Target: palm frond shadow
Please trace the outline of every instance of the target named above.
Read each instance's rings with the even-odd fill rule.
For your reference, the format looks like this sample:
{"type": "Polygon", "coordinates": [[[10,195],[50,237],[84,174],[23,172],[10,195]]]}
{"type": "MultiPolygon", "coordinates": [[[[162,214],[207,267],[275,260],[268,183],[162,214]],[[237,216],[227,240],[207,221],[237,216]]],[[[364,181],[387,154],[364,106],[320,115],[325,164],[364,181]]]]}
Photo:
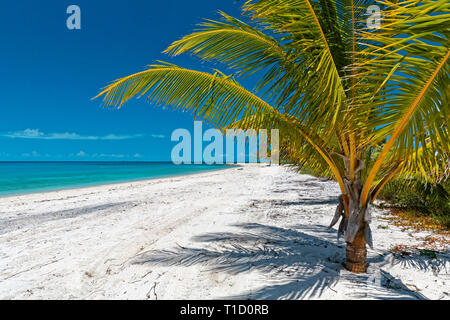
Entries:
{"type": "MultiPolygon", "coordinates": [[[[328,287],[334,291],[333,287],[343,279],[354,287],[354,297],[365,296],[370,298],[399,299],[425,299],[420,295],[411,291],[401,283],[396,285],[394,290],[390,287],[373,287],[367,290],[371,285],[369,280],[370,274],[358,275],[352,274],[344,270],[342,263],[345,258],[345,248],[332,242],[327,238],[335,240],[336,234],[334,230],[325,230],[325,226],[297,226],[293,229],[289,229],[254,223],[233,225],[240,232],[214,233],[207,233],[196,236],[191,240],[202,243],[207,243],[206,247],[200,248],[178,246],[170,250],[147,251],[136,256],[132,263],[136,264],[166,266],[186,266],[201,265],[208,268],[209,272],[225,272],[233,275],[256,271],[263,277],[269,280],[269,285],[228,297],[222,297],[226,299],[287,299],[320,298],[328,287]],[[303,227],[320,232],[326,233],[326,240],[300,231],[303,227]]],[[[385,279],[394,279],[391,275],[385,274],[385,279]]]]}
{"type": "Polygon", "coordinates": [[[271,202],[273,206],[285,206],[300,205],[305,206],[326,205],[336,205],[338,204],[338,200],[334,197],[328,197],[326,198],[318,198],[314,199],[310,198],[302,198],[301,200],[297,201],[276,200],[272,200],[271,202]]]}
{"type": "Polygon", "coordinates": [[[320,197],[314,198],[301,197],[300,200],[296,200],[296,201],[280,199],[262,200],[253,203],[253,205],[260,206],[268,204],[270,206],[274,208],[280,207],[303,206],[308,206],[331,205],[337,205],[338,201],[336,197],[320,197]]]}
{"type": "Polygon", "coordinates": [[[430,270],[436,274],[444,270],[445,270],[448,275],[448,268],[450,265],[450,256],[448,252],[435,252],[436,255],[433,259],[427,256],[420,252],[415,252],[408,255],[396,256],[396,261],[403,267],[408,268],[412,268],[424,271],[430,271],[430,270]]]}
{"type": "Polygon", "coordinates": [[[133,204],[133,202],[127,201],[118,202],[98,205],[90,206],[84,206],[63,210],[51,211],[37,214],[33,214],[22,216],[15,218],[0,219],[0,235],[13,231],[24,228],[30,225],[34,225],[35,226],[56,220],[69,219],[81,216],[94,214],[98,214],[103,211],[119,208],[125,208],[133,204]]]}
{"type": "Polygon", "coordinates": [[[309,178],[307,179],[293,179],[292,181],[288,181],[284,182],[284,184],[282,188],[277,188],[271,191],[275,193],[297,192],[307,189],[305,190],[312,188],[322,188],[324,183],[328,182],[330,180],[323,178],[309,178]]]}

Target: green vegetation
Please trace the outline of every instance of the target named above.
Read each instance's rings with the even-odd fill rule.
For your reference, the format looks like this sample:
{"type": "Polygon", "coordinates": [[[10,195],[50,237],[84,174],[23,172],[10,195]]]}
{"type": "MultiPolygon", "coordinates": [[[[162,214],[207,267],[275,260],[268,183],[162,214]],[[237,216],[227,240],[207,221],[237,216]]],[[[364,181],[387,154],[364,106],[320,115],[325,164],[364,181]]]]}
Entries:
{"type": "Polygon", "coordinates": [[[420,251],[420,255],[425,256],[431,259],[437,259],[437,255],[436,252],[429,250],[428,250],[425,249],[420,251]]]}
{"type": "Polygon", "coordinates": [[[388,202],[390,207],[397,211],[401,211],[403,216],[409,218],[409,220],[415,220],[417,224],[434,224],[442,226],[445,229],[450,230],[450,181],[447,180],[437,184],[427,184],[422,181],[416,179],[412,180],[397,179],[387,184],[381,192],[379,198],[388,202]]]}
{"type": "Polygon", "coordinates": [[[221,63],[235,74],[227,75],[215,69],[211,72],[198,71],[163,62],[151,65],[147,70],[118,79],[106,87],[99,95],[106,106],[119,107],[134,97],[144,97],[151,102],[190,112],[220,129],[280,129],[282,160],[300,167],[307,167],[319,174],[336,179],[341,191],[340,203],[332,225],[342,218],[340,228],[344,233],[348,248],[347,267],[353,272],[364,272],[366,267],[366,240],[371,246],[368,207],[388,182],[398,177],[409,178],[415,176],[430,182],[440,182],[449,174],[450,142],[447,123],[450,112],[448,84],[450,69],[449,59],[450,5],[447,0],[397,1],[333,0],[251,0],[243,3],[243,12],[250,19],[251,25],[221,12],[222,21],[205,21],[192,33],[172,43],[164,52],[173,56],[190,53],[205,61],[221,63]],[[378,5],[382,10],[383,21],[374,29],[367,26],[367,10],[370,5],[378,5]],[[245,88],[237,80],[257,75],[258,84],[253,90],[245,88]]]}

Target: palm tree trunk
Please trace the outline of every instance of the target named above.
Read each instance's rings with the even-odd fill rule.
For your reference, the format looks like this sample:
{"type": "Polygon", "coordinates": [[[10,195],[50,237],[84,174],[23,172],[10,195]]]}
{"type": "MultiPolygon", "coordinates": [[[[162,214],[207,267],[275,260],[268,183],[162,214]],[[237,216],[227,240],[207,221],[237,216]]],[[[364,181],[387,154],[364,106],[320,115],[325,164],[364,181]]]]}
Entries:
{"type": "Polygon", "coordinates": [[[359,171],[354,180],[347,181],[346,186],[349,195],[348,202],[348,210],[349,214],[346,229],[346,241],[347,245],[346,250],[346,268],[353,273],[365,273],[367,268],[367,259],[366,240],[368,235],[366,231],[371,232],[368,224],[370,221],[370,216],[368,216],[369,211],[367,206],[361,207],[360,201],[361,197],[362,187],[360,173],[359,171]]]}
{"type": "Polygon", "coordinates": [[[359,229],[352,243],[347,242],[346,253],[346,268],[350,271],[354,273],[365,273],[367,268],[367,256],[366,243],[364,231],[365,225],[359,229]]]}

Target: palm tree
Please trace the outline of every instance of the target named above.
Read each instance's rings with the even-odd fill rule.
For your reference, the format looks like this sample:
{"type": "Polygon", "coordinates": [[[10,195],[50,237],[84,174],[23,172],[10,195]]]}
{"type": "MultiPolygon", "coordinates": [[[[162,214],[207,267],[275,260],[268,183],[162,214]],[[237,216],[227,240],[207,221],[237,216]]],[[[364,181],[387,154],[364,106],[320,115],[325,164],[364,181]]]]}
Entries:
{"type": "Polygon", "coordinates": [[[450,5],[447,0],[374,0],[250,0],[243,5],[243,11],[251,20],[251,25],[221,12],[224,21],[207,20],[194,32],[171,44],[164,52],[173,56],[188,52],[204,60],[221,63],[233,71],[234,75],[227,75],[217,70],[210,73],[191,70],[163,62],[149,66],[147,70],[118,79],[106,87],[98,96],[104,96],[104,105],[120,107],[131,98],[145,96],[149,101],[193,112],[195,116],[204,120],[219,128],[279,128],[284,160],[303,166],[307,166],[324,175],[332,175],[341,188],[341,202],[337,209],[332,225],[342,218],[339,230],[344,233],[347,246],[347,268],[353,272],[366,272],[366,243],[372,245],[370,226],[370,205],[388,181],[399,176],[418,176],[427,181],[437,181],[447,178],[449,170],[449,139],[447,122],[449,118],[449,55],[450,5]],[[370,29],[367,23],[367,9],[369,5],[379,5],[383,17],[378,29],[370,29]],[[259,77],[259,82],[252,91],[245,89],[236,79],[250,76],[259,77]]]}

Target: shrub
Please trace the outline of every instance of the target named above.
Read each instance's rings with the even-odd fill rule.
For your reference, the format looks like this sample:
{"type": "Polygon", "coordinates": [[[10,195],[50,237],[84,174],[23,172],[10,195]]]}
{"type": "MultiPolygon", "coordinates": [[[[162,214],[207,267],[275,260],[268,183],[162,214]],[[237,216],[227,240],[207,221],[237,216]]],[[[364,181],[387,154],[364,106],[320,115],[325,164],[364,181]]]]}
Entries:
{"type": "Polygon", "coordinates": [[[449,229],[450,229],[450,181],[447,180],[438,184],[427,184],[418,180],[406,180],[398,179],[387,184],[382,190],[379,197],[381,199],[389,202],[391,206],[397,209],[412,211],[420,215],[429,216],[433,216],[442,225],[449,229]]]}

